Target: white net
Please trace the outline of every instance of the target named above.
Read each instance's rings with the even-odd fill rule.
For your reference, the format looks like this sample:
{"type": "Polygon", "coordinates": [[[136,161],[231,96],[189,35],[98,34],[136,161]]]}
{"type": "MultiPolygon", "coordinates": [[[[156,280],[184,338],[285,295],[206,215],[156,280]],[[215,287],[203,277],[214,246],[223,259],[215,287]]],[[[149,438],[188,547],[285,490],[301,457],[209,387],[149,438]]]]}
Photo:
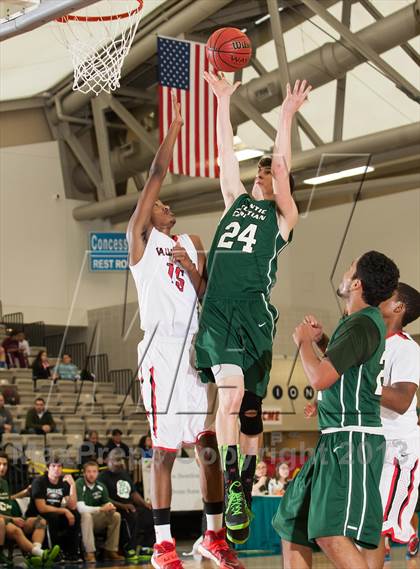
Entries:
{"type": "Polygon", "coordinates": [[[125,59],[130,49],[141,19],[143,0],[103,0],[100,4],[74,14],[66,16],[57,21],[57,26],[64,42],[71,55],[74,68],[74,75],[73,90],[85,93],[94,93],[98,95],[103,91],[111,93],[120,87],[121,70],[125,59]],[[96,12],[91,11],[96,6],[96,12]]]}

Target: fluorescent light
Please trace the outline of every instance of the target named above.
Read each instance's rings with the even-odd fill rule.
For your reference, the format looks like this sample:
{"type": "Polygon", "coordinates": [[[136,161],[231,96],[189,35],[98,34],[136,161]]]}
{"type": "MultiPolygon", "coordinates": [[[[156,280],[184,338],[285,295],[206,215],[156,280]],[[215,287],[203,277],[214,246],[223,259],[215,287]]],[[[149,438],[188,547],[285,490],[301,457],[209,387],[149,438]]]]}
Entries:
{"type": "Polygon", "coordinates": [[[266,14],[258,19],[253,23],[256,25],[258,25],[263,22],[267,20],[271,17],[269,14],[266,14]]]}
{"type": "Polygon", "coordinates": [[[359,175],[372,172],[376,169],[371,166],[360,166],[362,167],[357,167],[340,171],[333,173],[315,177],[304,180],[304,183],[310,185],[318,185],[326,183],[332,181],[340,179],[359,175]]]}
{"type": "Polygon", "coordinates": [[[239,162],[258,157],[262,156],[264,153],[263,151],[256,149],[244,148],[246,149],[239,150],[235,152],[235,154],[239,162]]]}

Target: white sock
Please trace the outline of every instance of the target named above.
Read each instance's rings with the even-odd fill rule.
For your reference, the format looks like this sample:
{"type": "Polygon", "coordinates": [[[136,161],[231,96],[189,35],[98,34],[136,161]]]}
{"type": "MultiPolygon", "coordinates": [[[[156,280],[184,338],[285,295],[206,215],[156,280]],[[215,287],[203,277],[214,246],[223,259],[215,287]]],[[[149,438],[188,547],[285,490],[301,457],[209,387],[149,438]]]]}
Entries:
{"type": "Polygon", "coordinates": [[[162,525],[156,525],[154,526],[156,535],[156,543],[160,543],[164,541],[172,541],[171,529],[170,524],[166,524],[162,525]]]}
{"type": "Polygon", "coordinates": [[[42,548],[40,543],[34,543],[33,546],[31,553],[35,556],[39,556],[40,557],[42,556],[44,551],[42,548]]]}
{"type": "Polygon", "coordinates": [[[223,526],[223,513],[218,514],[210,515],[212,514],[206,514],[207,528],[207,530],[213,531],[217,532],[221,530],[223,526]]]}

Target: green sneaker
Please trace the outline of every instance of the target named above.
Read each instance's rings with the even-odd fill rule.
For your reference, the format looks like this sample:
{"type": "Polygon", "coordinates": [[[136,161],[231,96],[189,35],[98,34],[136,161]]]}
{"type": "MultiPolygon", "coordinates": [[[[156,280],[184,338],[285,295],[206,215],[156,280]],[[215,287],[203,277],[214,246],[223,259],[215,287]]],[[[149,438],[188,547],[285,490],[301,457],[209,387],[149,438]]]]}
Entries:
{"type": "Polygon", "coordinates": [[[39,556],[30,556],[25,559],[25,566],[31,569],[35,569],[42,568],[43,566],[43,562],[41,557],[39,556]]]}
{"type": "Polygon", "coordinates": [[[243,491],[242,485],[240,481],[235,481],[230,484],[225,496],[225,523],[229,531],[230,530],[240,530],[248,527],[250,523],[247,506],[243,491]]]}
{"type": "Polygon", "coordinates": [[[136,551],[133,549],[129,550],[125,553],[125,559],[127,563],[131,563],[133,564],[137,563],[138,559],[138,557],[136,551]]]}
{"type": "Polygon", "coordinates": [[[44,567],[53,567],[55,562],[59,557],[61,552],[61,550],[60,546],[56,545],[52,547],[52,549],[44,551],[42,558],[43,566],[44,567]]]}

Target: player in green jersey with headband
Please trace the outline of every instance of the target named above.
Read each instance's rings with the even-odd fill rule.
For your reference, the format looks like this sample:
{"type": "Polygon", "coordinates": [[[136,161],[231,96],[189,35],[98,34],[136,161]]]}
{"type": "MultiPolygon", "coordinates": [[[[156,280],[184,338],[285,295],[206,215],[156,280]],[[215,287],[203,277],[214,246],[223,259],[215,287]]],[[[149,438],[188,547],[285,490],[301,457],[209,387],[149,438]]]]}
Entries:
{"type": "Polygon", "coordinates": [[[291,133],[293,117],[306,100],[311,88],[306,81],[296,81],[294,88],[287,87],[287,93],[280,110],[278,131],[272,157],[260,159],[251,196],[247,193],[241,181],[238,161],[234,151],[232,126],[230,120],[230,99],[239,84],[232,85],[221,75],[204,73],[218,101],[217,136],[220,165],[220,182],[225,205],[225,211],[216,231],[208,259],[208,282],[196,343],[196,363],[203,381],[215,381],[218,387],[219,403],[216,419],[216,431],[224,468],[225,494],[225,520],[229,539],[237,543],[245,542],[249,534],[249,514],[252,486],[260,435],[263,431],[261,406],[267,390],[272,359],[272,349],[278,313],[270,303],[270,293],[276,279],[277,257],[291,240],[292,231],[298,220],[298,211],[292,195],[291,162],[291,133]],[[238,415],[240,420],[240,435],[238,427],[238,415]]]}
{"type": "Polygon", "coordinates": [[[282,539],[285,569],[309,569],[312,565],[312,551],[321,548],[336,568],[344,569],[368,569],[368,565],[357,546],[368,549],[377,547],[380,541],[383,516],[379,485],[382,471],[385,447],[380,413],[386,328],[378,305],[392,295],[398,284],[399,272],[394,262],[381,253],[370,251],[353,262],[345,274],[337,292],[346,301],[345,315],[339,322],[327,345],[315,322],[306,321],[297,327],[293,338],[299,349],[305,374],[313,388],[318,391],[318,412],[321,435],[315,452],[289,486],[272,523],[282,539]],[[320,358],[314,348],[316,342],[325,356],[320,358]]]}

